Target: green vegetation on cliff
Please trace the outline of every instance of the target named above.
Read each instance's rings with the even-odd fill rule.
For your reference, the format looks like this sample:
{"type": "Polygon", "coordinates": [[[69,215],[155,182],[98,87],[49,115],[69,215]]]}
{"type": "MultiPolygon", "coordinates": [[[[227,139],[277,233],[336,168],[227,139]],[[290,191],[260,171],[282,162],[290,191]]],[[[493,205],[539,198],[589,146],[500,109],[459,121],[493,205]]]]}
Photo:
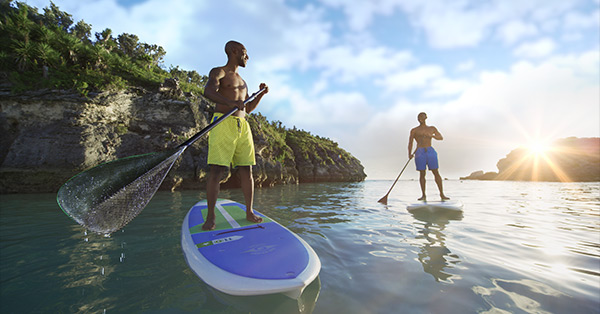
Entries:
{"type": "Polygon", "coordinates": [[[265,147],[266,151],[262,152],[265,155],[272,156],[274,160],[283,163],[290,160],[293,160],[293,153],[289,148],[286,142],[287,134],[287,129],[279,121],[275,122],[269,122],[266,117],[259,113],[253,114],[247,116],[253,134],[260,143],[261,140],[265,141],[267,145],[265,147]]]}
{"type": "Polygon", "coordinates": [[[363,167],[358,160],[345,150],[339,147],[337,143],[329,139],[314,135],[307,131],[301,130],[295,128],[291,129],[284,127],[280,121],[270,122],[259,113],[248,115],[248,119],[253,133],[257,154],[264,158],[280,163],[283,169],[297,169],[298,182],[345,181],[362,181],[366,177],[363,167]]]}
{"type": "Polygon", "coordinates": [[[247,116],[255,137],[263,138],[267,141],[269,153],[275,160],[283,163],[287,160],[291,160],[300,158],[306,160],[310,159],[315,163],[319,165],[331,165],[336,163],[335,159],[341,160],[347,163],[353,159],[352,155],[339,147],[337,143],[329,139],[314,135],[307,131],[294,128],[289,130],[279,121],[270,122],[262,114],[258,113],[247,116]],[[293,156],[294,152],[296,156],[293,156]]]}
{"type": "Polygon", "coordinates": [[[330,139],[321,137],[317,135],[314,136],[309,132],[302,130],[292,129],[294,130],[287,130],[286,133],[289,145],[296,148],[302,158],[309,159],[312,155],[314,159],[313,161],[321,165],[334,164],[335,162],[334,158],[343,160],[344,162],[348,162],[352,158],[350,154],[344,150],[338,147],[338,144],[330,139]],[[328,153],[333,151],[334,155],[328,153]]]}
{"type": "Polygon", "coordinates": [[[3,73],[1,79],[10,81],[13,91],[35,90],[43,88],[72,89],[86,96],[91,91],[101,91],[109,89],[123,89],[133,86],[156,88],[167,78],[178,78],[182,91],[201,93],[207,77],[193,71],[188,71],[172,66],[168,71],[163,68],[162,62],[166,52],[161,46],[140,42],[137,35],[124,33],[114,37],[110,28],[95,34],[95,39],[91,38],[92,26],[82,20],[74,24],[71,14],[61,11],[53,2],[41,13],[35,8],[21,2],[0,0],[0,69],[3,73]]]}

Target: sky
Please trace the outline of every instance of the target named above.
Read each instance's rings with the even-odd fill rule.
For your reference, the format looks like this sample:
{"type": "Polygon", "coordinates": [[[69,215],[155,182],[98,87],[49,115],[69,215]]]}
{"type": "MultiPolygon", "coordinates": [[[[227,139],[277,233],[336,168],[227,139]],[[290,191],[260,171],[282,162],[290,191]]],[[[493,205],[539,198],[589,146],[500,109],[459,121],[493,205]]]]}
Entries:
{"type": "MultiPolygon", "coordinates": [[[[229,40],[239,41],[246,46],[250,58],[247,66],[238,70],[248,84],[250,93],[256,91],[261,82],[268,83],[270,90],[256,110],[272,121],[280,121],[289,128],[296,127],[333,140],[360,160],[369,179],[394,179],[408,160],[408,141],[410,129],[418,125],[417,116],[420,111],[428,114],[427,124],[435,126],[445,139],[432,143],[439,156],[441,176],[455,180],[478,170],[497,171],[496,163],[516,147],[568,137],[600,137],[600,0],[264,0],[185,1],[181,0],[53,0],[60,9],[72,14],[74,21],[84,20],[93,27],[92,33],[111,28],[114,36],[123,33],[137,34],[142,42],[161,45],[165,50],[164,67],[175,66],[207,75],[211,68],[226,64],[224,45],[229,40]]],[[[51,3],[46,0],[22,1],[41,10],[51,3]]],[[[418,179],[418,173],[412,165],[403,175],[403,179],[418,179]]]]}

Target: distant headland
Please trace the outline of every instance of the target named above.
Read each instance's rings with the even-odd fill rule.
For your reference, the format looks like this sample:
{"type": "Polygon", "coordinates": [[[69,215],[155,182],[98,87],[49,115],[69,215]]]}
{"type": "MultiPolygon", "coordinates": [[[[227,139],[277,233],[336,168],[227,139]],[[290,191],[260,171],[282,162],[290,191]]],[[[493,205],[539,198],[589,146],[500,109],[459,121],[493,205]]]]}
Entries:
{"type": "Polygon", "coordinates": [[[459,179],[464,180],[497,180],[530,181],[571,182],[593,182],[600,181],[600,138],[582,138],[570,137],[557,140],[543,151],[533,151],[524,147],[520,147],[511,151],[508,155],[497,163],[498,172],[489,172],[477,171],[459,179]]]}

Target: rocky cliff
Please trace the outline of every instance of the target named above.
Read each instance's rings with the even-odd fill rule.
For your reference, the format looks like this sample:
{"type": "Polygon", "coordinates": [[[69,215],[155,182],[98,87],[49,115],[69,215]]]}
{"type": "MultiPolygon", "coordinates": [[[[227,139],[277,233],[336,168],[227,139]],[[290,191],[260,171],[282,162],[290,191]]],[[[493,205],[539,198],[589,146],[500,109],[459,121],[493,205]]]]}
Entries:
{"type": "MultiPolygon", "coordinates": [[[[125,91],[90,94],[86,97],[59,90],[43,90],[16,95],[7,90],[0,90],[0,193],[56,192],[63,183],[75,174],[101,163],[133,155],[161,151],[178,145],[208,125],[212,112],[213,105],[201,96],[186,95],[176,95],[175,99],[170,91],[151,92],[141,89],[132,89],[125,91]]],[[[248,117],[254,136],[257,164],[253,169],[256,186],[268,186],[291,183],[333,181],[362,181],[366,176],[363,168],[358,160],[329,140],[311,135],[307,132],[289,129],[268,121],[262,116],[253,114],[248,117]]],[[[174,166],[160,189],[205,189],[208,167],[206,163],[207,149],[207,136],[187,149],[174,166]]],[[[222,182],[227,187],[237,187],[237,178],[234,171],[223,178],[222,182]]]]}
{"type": "Polygon", "coordinates": [[[600,181],[600,138],[576,138],[572,137],[555,141],[545,152],[533,152],[523,147],[515,149],[497,163],[498,172],[489,172],[477,171],[459,179],[476,180],[503,180],[526,181],[543,181],[566,182],[574,181],[585,182],[591,182],[600,181]]]}

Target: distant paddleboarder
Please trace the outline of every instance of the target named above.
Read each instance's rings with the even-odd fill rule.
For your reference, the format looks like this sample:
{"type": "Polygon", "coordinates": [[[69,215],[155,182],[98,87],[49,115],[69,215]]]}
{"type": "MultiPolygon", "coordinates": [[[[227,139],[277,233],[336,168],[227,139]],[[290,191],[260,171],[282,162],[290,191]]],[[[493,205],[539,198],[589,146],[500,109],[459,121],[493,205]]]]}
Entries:
{"type": "Polygon", "coordinates": [[[436,127],[426,125],[426,121],[427,117],[426,113],[422,112],[418,114],[418,120],[420,125],[411,130],[409,139],[408,150],[409,158],[415,157],[416,168],[420,173],[420,184],[422,193],[422,197],[417,200],[426,201],[426,172],[427,166],[434,175],[440,194],[442,200],[448,200],[450,199],[443,194],[443,183],[439,171],[437,153],[431,145],[432,139],[443,140],[443,137],[436,127]],[[412,153],[413,143],[413,139],[417,144],[417,148],[414,154],[412,153]]]}
{"type": "Polygon", "coordinates": [[[230,165],[238,169],[240,177],[242,190],[245,198],[246,212],[246,220],[253,222],[261,222],[262,218],[254,214],[253,207],[253,201],[254,183],[252,175],[252,167],[255,163],[255,154],[253,140],[250,128],[245,118],[246,113],[252,112],[258,105],[263,95],[268,92],[268,87],[265,83],[261,83],[259,88],[266,91],[244,106],[243,102],[249,97],[247,84],[238,73],[238,67],[245,67],[249,58],[246,49],[240,42],[230,41],[225,45],[225,50],[228,60],[226,65],[214,68],[210,71],[204,94],[208,98],[216,103],[213,121],[237,107],[239,110],[215,127],[209,134],[209,142],[208,163],[210,167],[207,185],[207,199],[208,213],[202,229],[211,230],[215,228],[215,215],[214,211],[219,192],[221,175],[230,165]]]}

